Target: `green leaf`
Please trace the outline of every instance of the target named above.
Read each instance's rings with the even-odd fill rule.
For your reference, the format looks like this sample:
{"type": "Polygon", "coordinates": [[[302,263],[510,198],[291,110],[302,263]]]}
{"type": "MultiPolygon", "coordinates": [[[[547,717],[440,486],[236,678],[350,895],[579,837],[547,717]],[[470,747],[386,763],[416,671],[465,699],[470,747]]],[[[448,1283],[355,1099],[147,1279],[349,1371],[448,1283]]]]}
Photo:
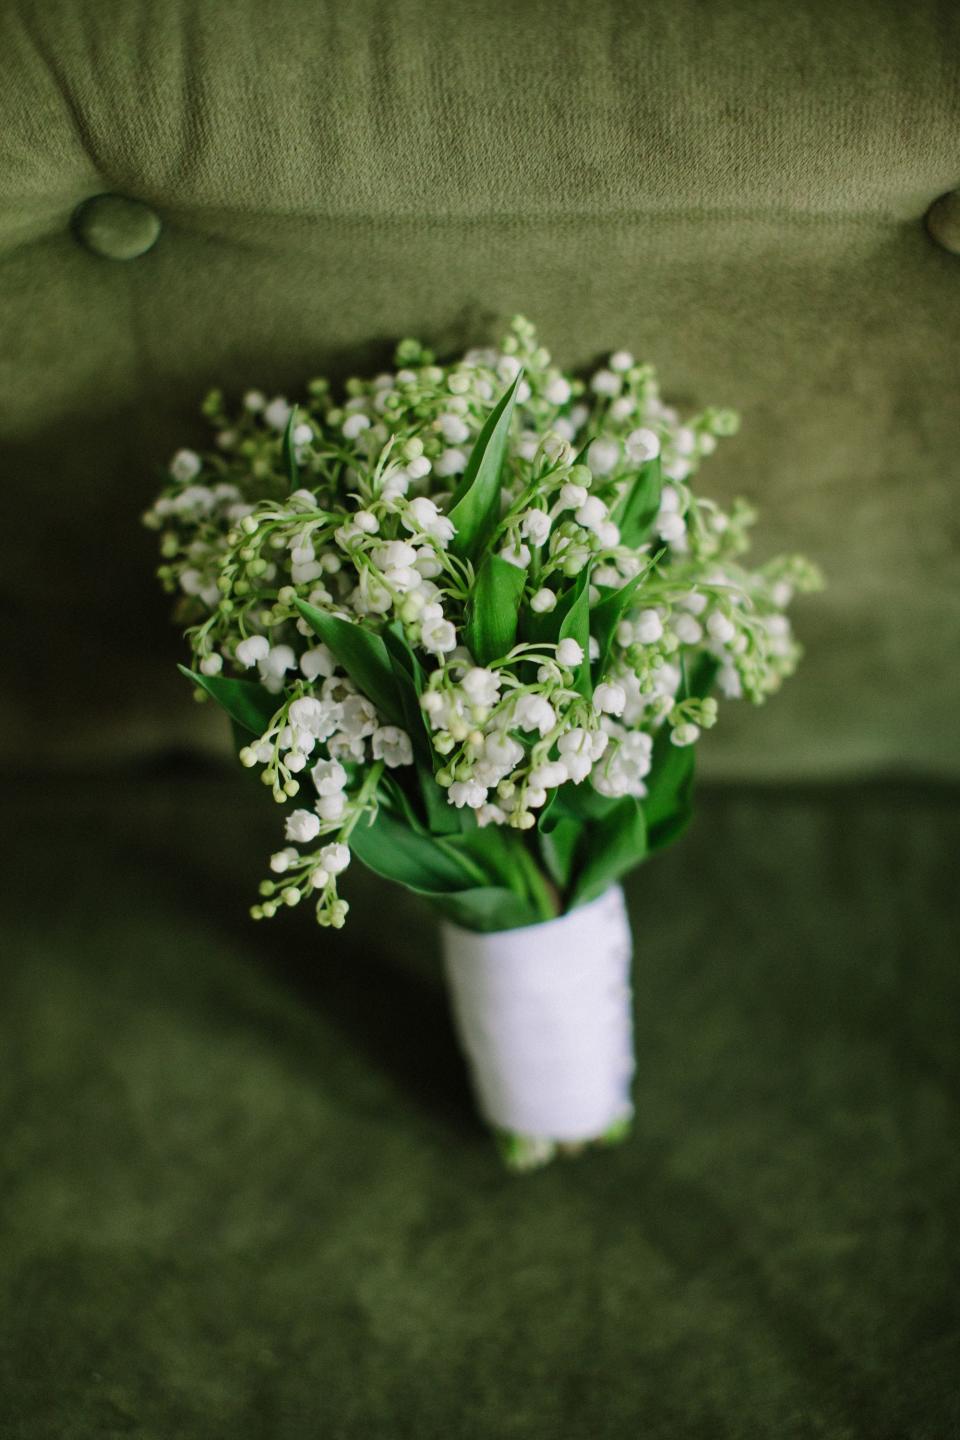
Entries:
{"type": "Polygon", "coordinates": [[[419,834],[381,805],[372,824],[361,821],[351,834],[351,848],[366,866],[383,877],[397,882],[418,893],[432,894],[463,890],[475,884],[476,872],[472,866],[464,863],[454,852],[431,836],[419,834]]]}
{"type": "Polygon", "coordinates": [[[219,676],[206,676],[178,664],[180,672],[208,693],[226,712],[239,728],[251,737],[258,737],[263,734],[282,702],[282,698],[270,693],[259,683],[219,676]]]}
{"type": "Polygon", "coordinates": [[[411,740],[419,792],[427,827],[432,833],[440,835],[457,833],[462,827],[461,814],[449,804],[445,793],[434,778],[435,756],[419,701],[425,687],[425,677],[420,663],[408,644],[401,623],[395,622],[383,631],[383,640],[396,684],[403,714],[404,726],[411,740]]]}
{"type": "Polygon", "coordinates": [[[622,543],[634,548],[646,540],[659,511],[662,487],[661,459],[659,455],[641,466],[630,489],[613,513],[613,519],[619,526],[622,543]]]}
{"type": "Polygon", "coordinates": [[[465,633],[465,643],[479,665],[484,666],[506,655],[516,642],[519,608],[525,584],[525,571],[495,554],[487,554],[478,570],[470,603],[465,633]]]}
{"type": "Polygon", "coordinates": [[[403,711],[387,649],[381,637],[357,624],[343,620],[298,599],[294,604],[359,689],[376,707],[383,718],[394,724],[403,724],[403,711]]]}
{"type": "Polygon", "coordinates": [[[451,551],[460,557],[471,558],[479,554],[500,518],[501,475],[517,391],[523,374],[521,370],[486,420],[472,450],[463,476],[453,496],[447,517],[454,523],[457,532],[450,544],[451,551]]]}
{"type": "Polygon", "coordinates": [[[647,796],[642,803],[647,823],[649,852],[654,854],[678,838],[686,828],[692,817],[695,746],[674,746],[669,740],[669,731],[664,727],[654,744],[650,774],[647,779],[647,796]]]}
{"type": "Polygon", "coordinates": [[[586,838],[587,861],[577,877],[571,901],[571,908],[587,903],[601,894],[643,859],[647,852],[647,833],[644,812],[635,797],[627,796],[617,802],[606,818],[591,827],[586,838]]]}
{"type": "MultiPolygon", "coordinates": [[[[669,727],[663,724],[654,742],[651,760],[651,770],[647,782],[648,794],[643,803],[648,829],[648,847],[651,854],[659,851],[680,837],[692,820],[695,767],[695,745],[679,747],[671,744],[669,727]]],[[[713,685],[720,664],[713,656],[701,653],[690,676],[684,664],[684,697],[705,698],[713,685]]]]}
{"type": "Polygon", "coordinates": [[[560,815],[549,828],[538,831],[539,849],[548,873],[562,893],[569,888],[581,838],[584,833],[583,823],[573,818],[560,815]]]}
{"type": "Polygon", "coordinates": [[[291,492],[298,487],[299,471],[293,441],[293,432],[297,419],[297,409],[295,405],[291,410],[283,435],[281,451],[283,465],[289,481],[291,492]]]}
{"type": "Polygon", "coordinates": [[[651,560],[641,571],[623,586],[605,596],[591,611],[590,622],[591,631],[599,646],[599,655],[595,664],[595,672],[599,678],[604,672],[608,662],[610,649],[618,624],[630,605],[637,590],[648,577],[659,556],[651,560]]]}
{"type": "Polygon", "coordinates": [[[497,887],[482,888],[478,887],[455,894],[426,895],[432,905],[447,919],[465,929],[487,933],[523,927],[541,922],[543,918],[529,902],[508,889],[497,887]]]}
{"type": "Polygon", "coordinates": [[[579,644],[583,652],[583,659],[574,674],[574,688],[588,699],[592,694],[591,666],[589,657],[590,639],[590,615],[589,598],[590,568],[588,564],[580,573],[573,591],[571,602],[560,624],[557,640],[571,638],[579,644]]]}

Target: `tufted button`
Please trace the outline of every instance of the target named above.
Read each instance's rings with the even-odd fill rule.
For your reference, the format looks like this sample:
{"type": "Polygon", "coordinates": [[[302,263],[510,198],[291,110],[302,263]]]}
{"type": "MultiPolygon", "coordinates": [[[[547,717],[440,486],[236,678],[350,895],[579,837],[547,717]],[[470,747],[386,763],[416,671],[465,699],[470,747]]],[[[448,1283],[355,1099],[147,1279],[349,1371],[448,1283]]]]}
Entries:
{"type": "Polygon", "coordinates": [[[128,260],[141,256],[152,248],[161,233],[161,222],[156,213],[145,202],[114,194],[102,194],[84,200],[74,213],[72,224],[77,239],[91,252],[102,257],[118,260],[128,260]]]}
{"type": "Polygon", "coordinates": [[[954,190],[943,195],[932,204],[926,215],[926,227],[932,238],[944,249],[954,254],[960,254],[960,190],[954,190]]]}

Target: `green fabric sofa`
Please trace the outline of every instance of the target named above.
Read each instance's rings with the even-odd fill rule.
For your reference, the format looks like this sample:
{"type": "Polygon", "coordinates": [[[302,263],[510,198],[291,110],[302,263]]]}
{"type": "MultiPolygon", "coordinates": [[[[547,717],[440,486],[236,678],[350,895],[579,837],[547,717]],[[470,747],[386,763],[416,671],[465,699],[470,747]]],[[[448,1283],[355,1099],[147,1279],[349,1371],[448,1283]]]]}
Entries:
{"type": "Polygon", "coordinates": [[[8,676],[0,701],[9,859],[2,913],[4,1159],[0,1435],[16,1440],[104,1437],[597,1440],[944,1440],[960,1432],[956,1015],[960,566],[956,510],[960,302],[960,8],[946,0],[593,0],[350,0],[0,0],[0,567],[8,676]],[[637,943],[638,1127],[621,1149],[520,1180],[503,1173],[474,1117],[444,1003],[428,913],[358,874],[352,928],[332,939],[296,915],[255,929],[245,911],[277,829],[274,808],[230,765],[220,719],[189,702],[141,514],[174,447],[204,441],[198,403],[211,385],[294,395],[308,376],[380,366],[398,336],[416,333],[445,353],[493,337],[516,310],[533,317],[559,361],[577,366],[618,345],[656,362],[669,397],[738,408],[744,428],[704,470],[705,489],[758,502],[765,550],[802,549],[824,566],[830,588],[797,611],[808,659],[781,697],[757,715],[732,706],[703,748],[702,815],[687,841],[630,882],[637,943]]]}

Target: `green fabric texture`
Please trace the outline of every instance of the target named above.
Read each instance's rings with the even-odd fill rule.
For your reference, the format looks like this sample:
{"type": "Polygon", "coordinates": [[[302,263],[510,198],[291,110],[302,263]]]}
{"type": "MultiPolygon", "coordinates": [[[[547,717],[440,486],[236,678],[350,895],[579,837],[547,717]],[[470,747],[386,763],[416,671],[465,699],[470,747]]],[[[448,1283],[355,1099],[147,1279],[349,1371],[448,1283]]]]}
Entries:
{"type": "Polygon", "coordinates": [[[706,791],[690,838],[628,886],[636,938],[637,1118],[634,1136],[618,1149],[519,1178],[505,1173],[474,1115],[442,990],[431,917],[408,897],[391,890],[389,938],[382,922],[388,892],[351,874],[355,912],[341,936],[318,932],[299,912],[257,927],[243,916],[277,823],[258,786],[228,777],[161,775],[128,783],[20,786],[8,798],[8,823],[19,837],[0,914],[6,944],[2,1004],[4,1180],[0,1226],[0,1431],[6,1440],[169,1440],[401,1440],[555,1440],[945,1440],[956,1433],[960,1340],[957,1113],[957,796],[904,790],[706,791]]]}
{"type": "Polygon", "coordinates": [[[798,615],[810,653],[802,677],[761,719],[734,708],[703,749],[713,776],[836,776],[889,770],[956,773],[960,669],[951,663],[960,614],[955,509],[960,268],[923,228],[927,206],[958,184],[960,12],[954,4],[755,0],[481,2],[261,0],[4,0],[0,7],[0,292],[4,321],[0,430],[5,646],[18,678],[2,699],[7,751],[58,764],[222,742],[222,729],[187,704],[172,666],[180,651],[152,582],[153,542],[136,524],[154,489],[154,472],[177,444],[203,438],[194,410],[209,385],[294,390],[309,374],[381,367],[396,337],[416,332],[445,352],[495,337],[511,312],[529,313],[562,363],[580,366],[616,344],[658,363],[667,393],[682,404],[725,403],[743,411],[744,429],[704,471],[704,486],[724,498],[743,491],[762,506],[762,550],[803,549],[826,568],[832,588],[798,615]],[[150,253],[121,264],[83,248],[69,223],[78,204],[107,191],[147,203],[163,226],[150,253]],[[51,682],[70,696],[69,723],[48,698],[51,682]]]}

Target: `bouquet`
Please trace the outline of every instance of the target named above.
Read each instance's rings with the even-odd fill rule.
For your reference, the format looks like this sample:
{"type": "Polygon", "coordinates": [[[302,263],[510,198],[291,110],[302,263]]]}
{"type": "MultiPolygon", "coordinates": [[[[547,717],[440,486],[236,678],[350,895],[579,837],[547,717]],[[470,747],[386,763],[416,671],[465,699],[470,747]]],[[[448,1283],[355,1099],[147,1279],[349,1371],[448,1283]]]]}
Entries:
{"type": "Polygon", "coordinates": [[[679,836],[691,817],[695,746],[718,719],[718,697],[763,702],[795,668],[800,652],[785,611],[794,594],[818,586],[816,569],[797,555],[746,568],[753,509],[740,499],[726,510],[692,488],[699,465],[738,424],[730,409],[707,408],[687,421],[662,401],[654,368],[619,350],[586,381],[563,373],[521,316],[498,348],[474,349],[445,365],[416,340],[399,343],[392,371],[347,382],[342,397],[317,378],[297,404],[251,390],[234,413],[217,391],[204,404],[216,436],[208,454],[180,449],[144,522],[160,534],[160,578],[185,626],[197,699],[213,698],[230,716],[240,764],[257,773],[285,814],[282,837],[251,913],[256,920],[308,902],[321,926],[342,927],[349,911],[337,881],[353,859],[425,897],[439,914],[456,1021],[470,1060],[481,1108],[514,1166],[624,1134],[631,1116],[630,943],[619,879],[679,836]]]}

